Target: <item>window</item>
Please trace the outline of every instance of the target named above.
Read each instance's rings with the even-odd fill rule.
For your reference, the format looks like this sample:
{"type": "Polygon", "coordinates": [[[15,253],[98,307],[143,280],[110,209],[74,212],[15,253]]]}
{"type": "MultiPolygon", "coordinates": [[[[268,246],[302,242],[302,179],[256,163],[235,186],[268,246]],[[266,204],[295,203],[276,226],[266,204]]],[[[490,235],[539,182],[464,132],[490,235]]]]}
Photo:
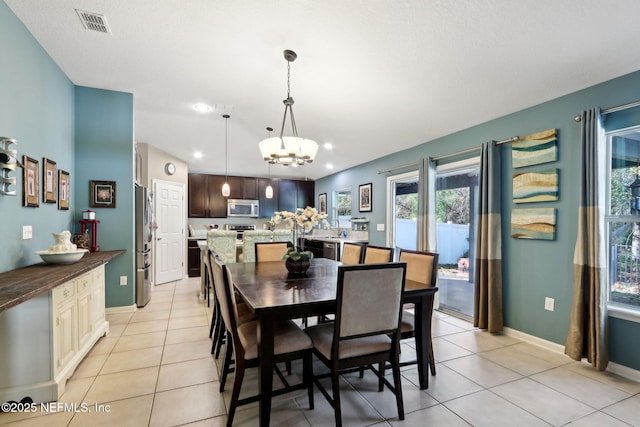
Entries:
{"type": "Polygon", "coordinates": [[[351,219],[352,203],[351,190],[339,190],[334,193],[334,207],[335,205],[334,222],[335,224],[341,227],[348,227],[351,219]]]}
{"type": "Polygon", "coordinates": [[[608,188],[607,210],[605,216],[608,250],[608,297],[610,309],[630,312],[640,316],[640,159],[640,127],[608,133],[607,144],[609,153],[608,188]]]}

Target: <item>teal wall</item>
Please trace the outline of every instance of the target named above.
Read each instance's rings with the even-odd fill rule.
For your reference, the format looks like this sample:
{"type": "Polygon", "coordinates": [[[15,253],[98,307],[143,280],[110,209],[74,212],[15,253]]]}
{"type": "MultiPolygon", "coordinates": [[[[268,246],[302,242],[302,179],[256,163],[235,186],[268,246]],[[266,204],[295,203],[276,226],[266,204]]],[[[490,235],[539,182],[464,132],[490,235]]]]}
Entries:
{"type": "MultiPolygon", "coordinates": [[[[580,125],[573,118],[586,109],[598,106],[606,108],[636,101],[640,92],[640,72],[636,72],[566,96],[476,126],[367,163],[316,181],[315,186],[316,195],[350,187],[355,195],[360,184],[373,182],[373,211],[361,214],[370,218],[370,243],[379,245],[386,244],[385,233],[376,231],[376,224],[386,224],[386,174],[377,174],[378,171],[414,162],[425,157],[443,155],[478,146],[485,141],[506,139],[516,135],[524,135],[552,128],[558,129],[559,145],[559,161],[517,170],[522,171],[544,168],[560,168],[560,200],[556,202],[538,203],[530,206],[557,208],[557,237],[555,241],[543,241],[514,239],[510,237],[510,211],[515,206],[511,201],[512,185],[511,149],[508,143],[502,146],[502,204],[504,317],[506,326],[555,343],[564,344],[567,331],[573,293],[573,255],[577,229],[580,125]],[[544,297],[555,298],[555,312],[544,311],[544,297]]],[[[640,324],[618,319],[611,319],[609,346],[612,361],[634,369],[640,369],[640,340],[628,338],[640,336],[640,324]]],[[[608,116],[604,126],[609,130],[640,123],[640,109],[608,116]]],[[[357,216],[357,200],[354,196],[353,213],[357,216]]],[[[424,119],[438,121],[438,116],[424,119]]],[[[332,212],[331,199],[327,211],[332,212]]]]}
{"type": "Polygon", "coordinates": [[[110,307],[134,305],[133,196],[134,169],[133,156],[133,96],[128,94],[74,86],[4,2],[0,1],[0,128],[0,136],[17,139],[18,156],[27,155],[41,162],[44,156],[56,162],[58,168],[70,172],[71,182],[70,210],[57,210],[57,204],[40,203],[38,208],[22,207],[22,170],[11,173],[18,178],[16,187],[17,196],[0,196],[0,234],[4,248],[0,254],[0,273],[42,261],[34,252],[50,247],[53,242],[52,233],[68,229],[79,233],[79,221],[83,211],[89,208],[89,180],[108,180],[117,182],[117,201],[115,209],[95,209],[100,222],[98,234],[101,250],[126,249],[126,254],[110,262],[106,269],[106,305],[110,307]],[[32,225],[34,239],[22,240],[22,225],[32,225]],[[127,276],[128,286],[119,286],[119,276],[127,276]]]}
{"type": "MultiPolygon", "coordinates": [[[[73,143],[74,139],[74,86],[47,54],[4,2],[0,2],[0,136],[16,139],[18,143],[10,148],[18,150],[19,159],[26,155],[39,161],[41,171],[43,156],[57,162],[57,167],[71,173],[71,178],[75,175],[73,143]]],[[[0,254],[0,272],[40,262],[40,257],[34,253],[49,247],[54,242],[51,233],[71,229],[75,204],[71,199],[69,211],[57,210],[57,204],[43,203],[40,195],[39,208],[22,207],[22,168],[10,173],[17,177],[16,196],[0,196],[0,232],[2,247],[0,254]],[[33,239],[22,241],[22,228],[25,224],[33,227],[33,239]]]]}
{"type": "Polygon", "coordinates": [[[132,305],[135,299],[134,202],[134,165],[133,120],[133,98],[132,94],[81,87],[76,87],[75,93],[76,169],[76,187],[75,200],[78,207],[78,213],[89,208],[89,180],[116,181],[116,208],[90,208],[96,211],[96,217],[100,222],[97,233],[100,250],[127,249],[126,254],[113,260],[106,272],[106,307],[132,305]],[[127,286],[120,286],[119,276],[127,276],[127,286]]]}

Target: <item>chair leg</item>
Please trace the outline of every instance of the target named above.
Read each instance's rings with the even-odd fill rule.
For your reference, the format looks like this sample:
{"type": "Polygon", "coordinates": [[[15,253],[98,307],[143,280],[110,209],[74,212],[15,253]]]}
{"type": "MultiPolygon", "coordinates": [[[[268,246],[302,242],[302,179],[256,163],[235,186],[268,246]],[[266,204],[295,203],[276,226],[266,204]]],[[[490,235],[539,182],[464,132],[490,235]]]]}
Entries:
{"type": "Polygon", "coordinates": [[[432,341],[430,339],[429,358],[431,359],[429,359],[431,375],[434,376],[436,375],[436,368],[434,356],[432,341]]]}
{"type": "Polygon", "coordinates": [[[383,378],[385,373],[386,363],[387,362],[380,362],[378,366],[379,373],[378,382],[378,392],[382,392],[384,387],[383,378]]]}
{"type": "Polygon", "coordinates": [[[216,322],[217,312],[215,304],[214,305],[212,312],[211,325],[210,324],[209,338],[212,338],[213,336],[216,322]]]}
{"type": "Polygon", "coordinates": [[[333,398],[333,402],[335,421],[335,427],[342,427],[341,414],[340,394],[339,373],[337,366],[332,369],[331,375],[333,398]]]}
{"type": "Polygon", "coordinates": [[[313,381],[312,354],[310,351],[303,355],[303,381],[307,386],[308,391],[309,409],[312,410],[314,409],[313,381]]]}
{"type": "MultiPolygon", "coordinates": [[[[220,392],[223,392],[225,385],[227,376],[230,369],[233,351],[231,334],[227,331],[227,340],[226,338],[227,343],[226,347],[225,356],[222,368],[222,373],[220,381],[220,392]]],[[[239,375],[236,374],[236,380],[239,375]]],[[[236,367],[236,371],[237,373],[237,365],[236,367]]]]}
{"type": "Polygon", "coordinates": [[[231,427],[232,425],[239,398],[241,388],[244,374],[244,360],[238,360],[236,363],[235,376],[233,388],[229,407],[228,414],[227,423],[227,427],[231,427]]]}
{"type": "Polygon", "coordinates": [[[216,343],[215,358],[218,359],[221,350],[222,344],[226,342],[229,343],[228,335],[226,340],[225,338],[225,329],[224,322],[223,322],[219,320],[218,323],[219,334],[218,335],[218,340],[216,343]]]}
{"type": "Polygon", "coordinates": [[[394,385],[397,405],[399,421],[405,419],[404,413],[404,409],[402,393],[402,389],[400,372],[399,363],[399,355],[396,354],[392,365],[392,369],[394,380],[394,385]]]}

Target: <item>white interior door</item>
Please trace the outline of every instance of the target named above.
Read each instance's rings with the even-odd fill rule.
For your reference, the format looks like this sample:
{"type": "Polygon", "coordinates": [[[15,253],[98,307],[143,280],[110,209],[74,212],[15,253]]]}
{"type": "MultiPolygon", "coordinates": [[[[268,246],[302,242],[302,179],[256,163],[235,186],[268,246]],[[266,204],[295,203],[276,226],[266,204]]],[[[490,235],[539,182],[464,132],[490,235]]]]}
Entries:
{"type": "Polygon", "coordinates": [[[154,209],[157,227],[155,236],[154,255],[154,283],[157,285],[182,279],[184,275],[185,247],[185,224],[184,215],[185,209],[184,184],[154,180],[154,209]]]}

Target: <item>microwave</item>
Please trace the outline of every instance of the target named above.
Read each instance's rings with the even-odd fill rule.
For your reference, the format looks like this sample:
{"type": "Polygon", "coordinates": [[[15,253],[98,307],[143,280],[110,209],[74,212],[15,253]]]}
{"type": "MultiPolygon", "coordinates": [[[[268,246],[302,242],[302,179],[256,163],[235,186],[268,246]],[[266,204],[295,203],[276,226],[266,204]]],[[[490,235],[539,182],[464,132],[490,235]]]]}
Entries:
{"type": "Polygon", "coordinates": [[[259,217],[259,200],[230,199],[229,199],[227,201],[227,217],[259,217]]]}

